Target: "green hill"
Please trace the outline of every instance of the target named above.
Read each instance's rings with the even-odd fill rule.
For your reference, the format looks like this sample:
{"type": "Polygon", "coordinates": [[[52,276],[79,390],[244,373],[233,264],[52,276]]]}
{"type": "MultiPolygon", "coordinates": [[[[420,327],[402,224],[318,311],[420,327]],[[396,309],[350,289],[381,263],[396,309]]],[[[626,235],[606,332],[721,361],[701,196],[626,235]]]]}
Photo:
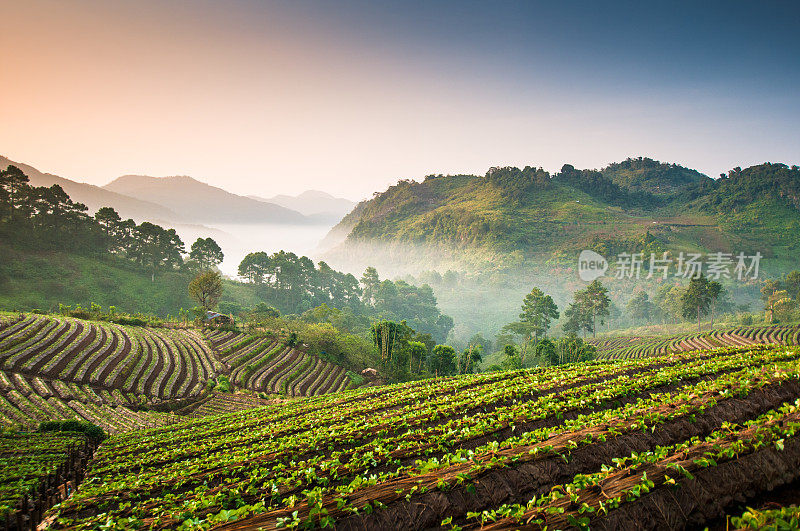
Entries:
{"type": "Polygon", "coordinates": [[[715,180],[689,168],[637,157],[596,170],[579,170],[568,164],[553,176],[540,168],[493,167],[484,175],[432,175],[419,182],[404,179],[360,206],[332,230],[332,234],[348,233],[344,242],[327,253],[329,260],[338,265],[372,254],[374,263],[387,262],[399,269],[404,256],[412,269],[438,268],[453,263],[481,270],[549,263],[572,264],[581,249],[596,249],[612,254],[639,251],[649,242],[656,242],[650,248],[677,251],[762,252],[776,271],[800,249],[800,209],[800,169],[771,163],[731,171],[728,176],[715,180]]]}
{"type": "MultiPolygon", "coordinates": [[[[112,255],[86,255],[65,251],[20,249],[0,243],[0,252],[4,258],[0,262],[0,308],[11,310],[28,310],[35,308],[47,311],[55,311],[61,303],[72,306],[81,305],[86,308],[93,302],[104,307],[115,306],[122,312],[141,312],[161,316],[176,315],[179,308],[191,308],[196,304],[188,297],[187,286],[193,275],[192,271],[174,270],[161,272],[152,280],[150,274],[134,264],[112,255]]],[[[223,303],[249,307],[263,301],[252,288],[241,283],[225,280],[223,303]]]]}

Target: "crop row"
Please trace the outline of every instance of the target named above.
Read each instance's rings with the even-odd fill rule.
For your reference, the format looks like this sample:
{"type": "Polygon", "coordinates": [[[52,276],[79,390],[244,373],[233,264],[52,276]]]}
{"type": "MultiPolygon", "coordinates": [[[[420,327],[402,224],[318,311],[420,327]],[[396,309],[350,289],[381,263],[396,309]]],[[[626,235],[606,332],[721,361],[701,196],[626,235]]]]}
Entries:
{"type": "Polygon", "coordinates": [[[250,395],[223,393],[214,392],[198,403],[188,407],[185,413],[188,417],[195,418],[200,418],[227,413],[242,411],[269,405],[273,402],[250,395]]]}
{"type": "Polygon", "coordinates": [[[728,424],[704,438],[694,437],[676,445],[660,446],[644,452],[637,452],[604,465],[600,471],[589,474],[578,474],[568,483],[554,486],[549,493],[532,499],[526,504],[505,505],[493,510],[469,514],[485,529],[505,529],[523,524],[529,528],[562,528],[566,526],[588,527],[601,518],[607,518],[621,508],[635,503],[645,495],[657,489],[679,488],[684,482],[695,480],[695,475],[707,469],[713,469],[729,462],[744,461],[746,456],[770,449],[785,450],[788,441],[797,446],[800,427],[800,400],[783,405],[741,425],[728,424]]]}
{"type": "Polygon", "coordinates": [[[360,390],[188,422],[170,430],[156,429],[115,438],[102,447],[92,467],[93,482],[60,508],[61,525],[92,526],[101,518],[130,519],[157,527],[176,527],[189,506],[193,518],[212,523],[238,519],[254,527],[293,523],[295,519],[324,524],[372,511],[388,503],[407,503],[406,496],[424,495],[416,481],[426,473],[435,486],[449,487],[447,468],[477,462],[482,468],[471,473],[488,472],[487,463],[507,467],[516,461],[495,459],[501,449],[518,457],[530,455],[528,447],[549,434],[561,432],[563,438],[582,427],[621,418],[611,427],[622,431],[629,418],[652,419],[648,412],[666,403],[675,404],[661,413],[663,419],[690,414],[718,399],[791,380],[796,383],[798,351],[763,347],[639,360],[587,364],[403,384],[382,389],[360,390]],[[707,401],[690,397],[700,393],[707,401]]]}
{"type": "Polygon", "coordinates": [[[601,357],[607,359],[625,359],[665,354],[675,352],[709,349],[732,346],[743,346],[759,344],[794,345],[800,344],[800,326],[775,325],[777,326],[746,327],[713,330],[708,332],[670,336],[641,336],[602,338],[591,339],[588,341],[596,346],[601,357]]]}
{"type": "Polygon", "coordinates": [[[325,394],[348,389],[353,384],[343,368],[292,347],[272,334],[265,336],[257,336],[243,333],[223,331],[210,331],[205,338],[231,373],[231,381],[238,386],[255,391],[293,396],[311,396],[325,394]]]}
{"type": "Polygon", "coordinates": [[[29,527],[38,522],[44,510],[67,494],[65,487],[67,481],[74,482],[83,469],[86,459],[94,447],[82,434],[72,433],[29,433],[25,434],[0,434],[0,521],[6,529],[29,527]]]}
{"type": "Polygon", "coordinates": [[[136,429],[150,428],[176,422],[181,419],[174,415],[148,411],[137,411],[136,408],[145,402],[146,397],[123,393],[119,390],[95,389],[88,385],[46,380],[40,377],[29,377],[14,373],[0,372],[0,423],[10,429],[35,429],[42,421],[59,420],[86,420],[102,427],[111,433],[121,433],[136,429]]]}
{"type": "Polygon", "coordinates": [[[73,382],[146,395],[152,399],[168,399],[195,396],[200,394],[206,382],[223,367],[216,361],[202,337],[191,331],[161,329],[157,330],[59,317],[29,316],[7,325],[0,331],[0,358],[2,369],[30,375],[42,375],[51,379],[73,382]]]}

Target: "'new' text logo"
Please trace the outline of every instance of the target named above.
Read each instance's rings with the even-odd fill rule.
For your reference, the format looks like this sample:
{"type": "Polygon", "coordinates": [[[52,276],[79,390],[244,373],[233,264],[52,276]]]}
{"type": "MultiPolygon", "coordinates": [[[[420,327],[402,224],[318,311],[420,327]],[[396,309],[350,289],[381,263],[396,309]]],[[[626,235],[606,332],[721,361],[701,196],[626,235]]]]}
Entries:
{"type": "Polygon", "coordinates": [[[578,271],[580,279],[587,282],[590,282],[604,275],[608,268],[608,262],[602,255],[590,250],[584,250],[579,254],[578,267],[578,271]]]}

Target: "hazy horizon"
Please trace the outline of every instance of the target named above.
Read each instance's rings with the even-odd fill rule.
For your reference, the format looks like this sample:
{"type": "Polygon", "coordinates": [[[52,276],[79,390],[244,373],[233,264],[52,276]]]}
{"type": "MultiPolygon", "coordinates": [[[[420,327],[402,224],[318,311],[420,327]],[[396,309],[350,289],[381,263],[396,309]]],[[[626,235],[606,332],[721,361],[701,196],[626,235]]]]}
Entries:
{"type": "Polygon", "coordinates": [[[631,3],[613,5],[509,2],[503,4],[346,1],[334,5],[320,2],[121,2],[37,0],[6,5],[0,52],[5,97],[0,102],[0,152],[50,173],[100,186],[123,174],[186,175],[241,195],[295,194],[315,188],[357,201],[401,179],[420,179],[427,174],[484,173],[490,166],[532,164],[556,172],[564,162],[587,169],[639,155],[688,166],[714,177],[731,168],[765,162],[800,163],[800,103],[795,94],[800,75],[793,24],[800,14],[799,4],[787,2],[676,3],[666,7],[631,3]]]}

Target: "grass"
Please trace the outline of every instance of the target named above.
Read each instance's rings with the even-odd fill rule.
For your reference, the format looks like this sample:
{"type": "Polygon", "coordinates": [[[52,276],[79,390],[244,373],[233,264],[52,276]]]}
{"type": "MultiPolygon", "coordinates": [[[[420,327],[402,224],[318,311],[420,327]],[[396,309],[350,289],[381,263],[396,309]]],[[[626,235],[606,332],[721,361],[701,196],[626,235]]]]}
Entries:
{"type": "MultiPolygon", "coordinates": [[[[14,250],[0,243],[0,308],[15,311],[38,309],[56,312],[59,304],[88,306],[93,302],[105,307],[114,305],[121,312],[154,314],[161,317],[176,316],[180,308],[190,308],[196,305],[188,296],[187,286],[192,277],[192,272],[173,271],[157,273],[153,282],[149,273],[141,271],[136,265],[112,256],[95,257],[58,252],[35,252],[14,250]]],[[[251,307],[260,302],[252,288],[242,283],[225,280],[223,302],[233,302],[244,307],[251,307]]]]}

